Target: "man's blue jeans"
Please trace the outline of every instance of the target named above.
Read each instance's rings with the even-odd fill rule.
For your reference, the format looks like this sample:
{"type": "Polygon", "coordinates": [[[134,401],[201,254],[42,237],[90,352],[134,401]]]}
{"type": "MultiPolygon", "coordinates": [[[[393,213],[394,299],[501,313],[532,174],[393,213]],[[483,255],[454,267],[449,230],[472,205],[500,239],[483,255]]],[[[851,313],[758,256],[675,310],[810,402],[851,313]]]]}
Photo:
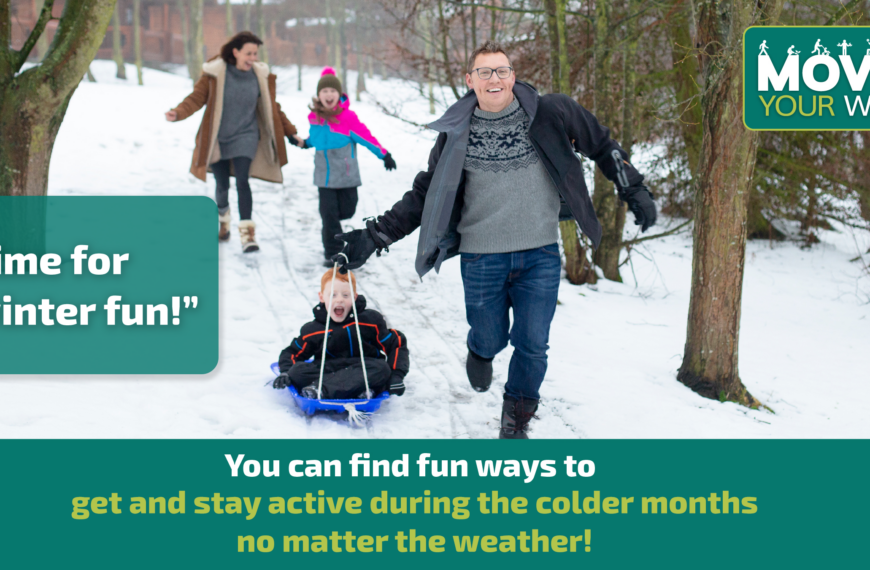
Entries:
{"type": "Polygon", "coordinates": [[[509,253],[491,254],[461,253],[461,272],[464,284],[467,320],[471,328],[467,340],[469,349],[479,356],[490,359],[507,346],[509,339],[514,348],[504,392],[515,398],[538,400],[540,387],[546,374],[549,330],[556,306],[561,272],[561,260],[558,243],[540,248],[509,253]],[[513,326],[510,325],[509,308],[513,308],[513,326]]]}

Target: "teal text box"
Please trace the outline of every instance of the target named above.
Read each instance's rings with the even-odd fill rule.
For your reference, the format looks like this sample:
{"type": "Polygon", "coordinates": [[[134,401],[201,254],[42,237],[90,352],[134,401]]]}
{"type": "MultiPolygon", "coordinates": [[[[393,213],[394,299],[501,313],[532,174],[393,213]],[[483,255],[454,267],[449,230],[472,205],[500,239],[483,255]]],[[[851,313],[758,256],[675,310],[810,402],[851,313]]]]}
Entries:
{"type": "Polygon", "coordinates": [[[532,441],[526,442],[436,441],[154,441],[130,441],[1,441],[0,453],[11,460],[0,478],[6,523],[4,561],[10,568],[50,567],[73,560],[86,561],[89,568],[207,567],[212,568],[280,568],[335,564],[366,568],[437,568],[492,564],[538,563],[570,568],[753,568],[864,567],[866,516],[870,501],[864,489],[870,460],[870,441],[532,441]],[[347,552],[344,541],[327,552],[284,552],[284,536],[331,536],[333,532],[389,537],[381,553],[347,552]],[[477,460],[524,461],[553,461],[555,476],[546,477],[540,463],[535,475],[480,477],[477,460]],[[374,461],[396,461],[408,454],[409,477],[352,475],[349,465],[354,455],[374,461]],[[547,536],[584,536],[575,552],[521,551],[519,536],[536,533],[547,536]],[[515,552],[457,552],[453,537],[516,536],[515,552]],[[444,552],[401,552],[396,537],[413,529],[417,535],[445,537],[444,552]],[[478,497],[495,493],[508,498],[510,511],[518,497],[526,499],[525,513],[482,513],[478,497]],[[291,460],[300,474],[315,461],[339,461],[341,476],[292,477],[291,460]],[[373,513],[370,505],[384,493],[409,512],[412,498],[419,498],[415,513],[373,513]],[[595,470],[591,477],[568,477],[565,457],[594,462],[595,470]],[[277,463],[278,476],[245,476],[244,461],[277,463]],[[330,506],[355,496],[361,499],[361,513],[330,512],[330,506]],[[164,498],[164,513],[156,499],[153,513],[131,514],[134,497],[141,497],[150,510],[151,499],[164,498]],[[643,512],[643,498],[662,498],[669,512],[643,512]],[[450,509],[426,512],[426,498],[449,498],[450,509]],[[265,548],[272,537],[272,550],[239,548],[239,537],[251,537],[265,548]],[[270,512],[270,506],[300,496],[291,506],[302,512],[270,512]],[[119,499],[116,515],[106,501],[95,503],[101,513],[91,510],[95,496],[109,499],[114,492],[119,499]],[[449,476],[450,461],[466,461],[468,475],[449,476]],[[686,503],[693,498],[705,498],[706,512],[691,512],[686,503]],[[574,512],[574,492],[586,510],[585,497],[592,497],[588,511],[574,512]],[[425,477],[418,471],[420,454],[429,454],[425,477]],[[455,499],[467,499],[466,510],[456,517],[455,499]],[[449,475],[434,476],[433,462],[440,468],[445,460],[449,475]],[[226,455],[239,462],[238,476],[233,477],[226,455]],[[261,501],[253,517],[243,502],[261,501]],[[605,512],[605,498],[616,498],[609,513],[605,512]],[[233,512],[230,497],[238,497],[239,512],[233,512]],[[76,515],[74,499],[89,515],[76,515]],[[727,492],[731,501],[726,513],[722,499],[727,492]],[[714,510],[713,493],[720,499],[714,510]],[[599,492],[598,512],[593,501],[599,492]]]}
{"type": "Polygon", "coordinates": [[[216,205],[206,197],[0,197],[0,374],[207,374],[218,362],[218,256],[216,233],[216,205]],[[80,261],[73,259],[78,246],[80,261]]]}
{"type": "Polygon", "coordinates": [[[745,32],[743,46],[744,122],[747,128],[755,130],[870,130],[870,78],[859,81],[861,68],[870,65],[870,27],[854,26],[787,26],[771,27],[749,27],[745,32]],[[762,77],[771,77],[763,69],[771,69],[785,78],[787,69],[797,69],[794,83],[786,83],[778,91],[770,81],[762,81],[768,90],[761,90],[759,84],[759,69],[762,77]],[[830,76],[829,65],[836,69],[840,79],[834,85],[815,91],[806,82],[804,77],[805,67],[815,82],[824,83],[830,76]],[[848,63],[855,73],[857,90],[851,85],[846,72],[848,63]]]}

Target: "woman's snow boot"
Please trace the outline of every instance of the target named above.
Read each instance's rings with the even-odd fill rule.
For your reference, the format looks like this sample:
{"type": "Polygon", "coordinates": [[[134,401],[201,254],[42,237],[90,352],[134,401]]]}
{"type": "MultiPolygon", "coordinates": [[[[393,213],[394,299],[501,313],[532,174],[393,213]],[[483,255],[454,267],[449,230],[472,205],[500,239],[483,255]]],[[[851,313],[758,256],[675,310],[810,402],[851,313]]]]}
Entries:
{"type": "Polygon", "coordinates": [[[219,241],[228,241],[230,238],[230,230],[231,214],[229,208],[227,211],[219,215],[219,241]]]}
{"type": "Polygon", "coordinates": [[[486,392],[490,387],[493,375],[492,358],[486,359],[477,355],[469,349],[466,364],[466,370],[468,379],[473,389],[478,392],[486,392]]]}
{"type": "Polygon", "coordinates": [[[529,421],[533,418],[538,406],[538,400],[532,400],[516,399],[506,394],[505,393],[504,397],[501,421],[501,427],[499,433],[499,439],[529,439],[527,433],[529,421]]]}
{"type": "Polygon", "coordinates": [[[259,247],[255,240],[255,230],[256,224],[251,220],[242,220],[238,225],[243,253],[258,251],[259,247]]]}

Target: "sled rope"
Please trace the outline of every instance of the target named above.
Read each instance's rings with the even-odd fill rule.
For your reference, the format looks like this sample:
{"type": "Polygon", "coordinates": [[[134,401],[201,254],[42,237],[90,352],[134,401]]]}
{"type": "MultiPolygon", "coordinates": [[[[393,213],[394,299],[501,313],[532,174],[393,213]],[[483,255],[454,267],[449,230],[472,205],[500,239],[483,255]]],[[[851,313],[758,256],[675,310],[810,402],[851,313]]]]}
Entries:
{"type": "Polygon", "coordinates": [[[330,289],[328,301],[326,305],[327,312],[321,360],[321,364],[317,392],[318,401],[320,401],[322,397],[322,385],[327,347],[328,335],[329,331],[330,313],[333,300],[334,284],[334,280],[337,267],[337,263],[334,263],[332,279],[330,282],[330,289]]]}
{"type": "Polygon", "coordinates": [[[353,403],[348,403],[343,405],[348,413],[348,422],[356,426],[361,426],[369,419],[372,414],[369,412],[358,411],[353,403]]]}
{"type": "MultiPolygon", "coordinates": [[[[332,277],[330,284],[330,289],[328,302],[326,307],[327,312],[320,371],[317,391],[318,401],[322,401],[322,386],[325,364],[326,350],[329,331],[329,326],[331,310],[333,301],[334,285],[335,276],[338,266],[338,262],[334,262],[332,277]]],[[[363,346],[356,308],[355,297],[352,301],[352,311],[359,344],[359,351],[366,392],[366,400],[370,400],[372,396],[367,377],[367,372],[364,359],[363,346]]],[[[348,403],[343,405],[348,412],[348,420],[351,424],[358,425],[363,423],[372,414],[356,410],[354,403],[348,403]]],[[[352,292],[356,297],[356,289],[352,279],[351,281],[352,292]]],[[[347,262],[347,256],[342,253],[338,254],[343,256],[347,262]]]]}
{"type": "MultiPolygon", "coordinates": [[[[348,279],[351,281],[353,298],[352,301],[352,306],[353,316],[359,344],[360,357],[366,391],[366,400],[371,399],[372,395],[369,386],[366,367],[364,359],[363,349],[363,345],[356,308],[356,284],[355,279],[348,279]]],[[[334,277],[336,268],[338,264],[336,262],[333,269],[333,279],[334,277]]],[[[346,255],[342,253],[340,253],[345,259],[346,263],[349,261],[346,255]]]]}

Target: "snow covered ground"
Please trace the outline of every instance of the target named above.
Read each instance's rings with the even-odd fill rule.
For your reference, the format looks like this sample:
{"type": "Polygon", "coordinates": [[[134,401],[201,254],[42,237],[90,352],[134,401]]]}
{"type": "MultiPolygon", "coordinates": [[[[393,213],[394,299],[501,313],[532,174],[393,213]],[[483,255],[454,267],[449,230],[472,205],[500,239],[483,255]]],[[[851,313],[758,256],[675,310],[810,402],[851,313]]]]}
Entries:
{"type": "MultiPolygon", "coordinates": [[[[336,416],[305,417],[285,391],[272,390],[269,366],[311,315],[322,272],[317,190],[312,184],[313,152],[289,148],[290,163],[284,169],[284,186],[252,181],[260,253],[242,256],[234,223],[232,241],[220,245],[221,353],[218,368],[207,376],[151,377],[9,376],[0,378],[0,437],[9,438],[432,438],[494,438],[511,348],[496,357],[494,388],[481,395],[469,389],[464,370],[466,324],[458,259],[446,262],[440,275],[428,274],[422,282],[413,271],[416,233],[358,271],[361,290],[409,340],[412,362],[405,396],[387,401],[368,429],[353,429],[336,416]]],[[[844,231],[822,233],[822,244],[806,252],[791,244],[750,243],[747,256],[740,345],[740,374],[749,391],[776,412],[754,411],[701,398],[675,380],[685,340],[691,269],[691,235],[674,236],[644,244],[623,269],[624,285],[603,281],[596,287],[575,287],[563,280],[551,336],[550,365],[532,438],[870,438],[870,385],[865,352],[870,336],[870,279],[851,258],[870,247],[870,236],[844,231]]],[[[54,150],[49,186],[51,195],[213,195],[213,183],[202,184],[187,173],[200,115],[175,125],[165,122],[162,114],[190,92],[190,79],[146,69],[143,87],[114,79],[112,62],[98,61],[91,67],[99,83],[83,83],[73,98],[54,150]]],[[[398,162],[397,171],[385,172],[380,161],[361,149],[362,187],[357,215],[349,224],[361,228],[363,217],[381,213],[405,193],[417,171],[424,167],[435,135],[381,113],[368,96],[351,106],[398,162]]],[[[305,70],[302,91],[296,91],[296,69],[277,69],[280,104],[291,120],[306,134],[307,107],[320,70],[305,70]]],[[[376,98],[416,123],[429,122],[428,104],[406,83],[368,79],[369,88],[376,98]]]]}

